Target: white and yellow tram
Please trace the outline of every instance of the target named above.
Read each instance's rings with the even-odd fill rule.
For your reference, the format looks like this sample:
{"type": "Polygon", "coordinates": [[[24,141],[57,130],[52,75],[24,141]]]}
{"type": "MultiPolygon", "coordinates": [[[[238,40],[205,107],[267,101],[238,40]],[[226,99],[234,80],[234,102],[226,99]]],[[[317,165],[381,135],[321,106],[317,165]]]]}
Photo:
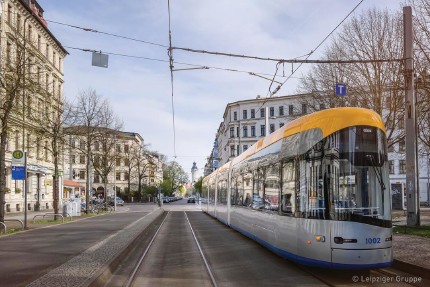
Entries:
{"type": "Polygon", "coordinates": [[[313,113],[292,121],[256,143],[243,153],[211,174],[204,178],[202,196],[206,198],[202,207],[204,211],[282,256],[305,265],[333,268],[370,268],[391,266],[392,262],[392,243],[391,202],[388,175],[388,168],[385,127],[379,115],[370,110],[359,108],[334,108],[313,113]]]}

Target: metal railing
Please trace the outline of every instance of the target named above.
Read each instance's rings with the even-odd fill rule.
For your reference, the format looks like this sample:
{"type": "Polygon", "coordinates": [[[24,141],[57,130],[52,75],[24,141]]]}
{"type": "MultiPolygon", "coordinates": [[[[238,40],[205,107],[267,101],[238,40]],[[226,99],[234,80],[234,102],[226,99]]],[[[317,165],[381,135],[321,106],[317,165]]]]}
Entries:
{"type": "Polygon", "coordinates": [[[4,233],[7,234],[7,229],[6,225],[2,222],[0,222],[1,226],[2,224],[4,228],[4,233]]]}
{"type": "Polygon", "coordinates": [[[24,224],[21,220],[17,219],[6,219],[3,221],[8,222],[14,222],[15,221],[20,223],[22,227],[23,231],[24,229],[24,224]]]}
{"type": "MultiPolygon", "coordinates": [[[[61,216],[62,220],[63,223],[64,221],[64,216],[62,214],[56,213],[46,213],[42,215],[41,214],[37,215],[36,214],[33,218],[33,223],[35,222],[35,218],[39,216],[41,216],[44,220],[45,218],[45,216],[61,216]]],[[[69,217],[71,221],[72,220],[72,216],[71,215],[67,213],[66,217],[69,217]]]]}

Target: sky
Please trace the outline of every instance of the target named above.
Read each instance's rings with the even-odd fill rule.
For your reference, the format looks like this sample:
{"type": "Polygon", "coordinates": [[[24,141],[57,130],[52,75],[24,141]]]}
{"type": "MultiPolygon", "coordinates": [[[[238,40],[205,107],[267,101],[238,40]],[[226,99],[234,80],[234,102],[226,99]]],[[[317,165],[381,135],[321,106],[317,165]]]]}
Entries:
{"type": "MultiPolygon", "coordinates": [[[[198,176],[202,176],[206,159],[210,154],[218,127],[223,120],[223,116],[227,103],[268,96],[270,81],[249,74],[248,72],[258,73],[270,78],[275,72],[276,62],[210,55],[173,49],[174,69],[187,69],[173,72],[173,110],[172,105],[172,91],[168,52],[169,38],[169,12],[167,0],[37,0],[44,10],[44,17],[48,22],[48,28],[67,50],[69,54],[64,61],[64,96],[73,101],[83,91],[92,89],[108,101],[116,114],[124,123],[124,131],[139,133],[151,150],[165,154],[169,161],[176,160],[189,175],[194,161],[199,169],[198,176]],[[109,55],[109,67],[105,68],[91,66],[93,54],[79,49],[95,50],[109,55]],[[104,33],[93,33],[71,27],[67,25],[93,29],[104,33]],[[188,69],[201,66],[211,67],[208,69],[188,69]],[[224,69],[232,69],[240,72],[228,71],[224,69]],[[124,38],[132,38],[140,41],[135,41],[124,38]]],[[[326,40],[316,51],[315,49],[344,18],[359,4],[358,0],[170,0],[170,26],[172,46],[200,50],[281,59],[293,59],[315,51],[308,59],[319,59],[330,39],[326,40]]],[[[401,13],[403,0],[364,0],[350,17],[359,15],[370,8],[385,9],[401,13]]],[[[276,95],[283,96],[297,93],[300,79],[311,65],[303,65],[285,83],[276,95]]],[[[299,65],[285,65],[278,74],[287,76],[299,65]]],[[[278,81],[284,82],[287,77],[278,77],[278,81]]]]}

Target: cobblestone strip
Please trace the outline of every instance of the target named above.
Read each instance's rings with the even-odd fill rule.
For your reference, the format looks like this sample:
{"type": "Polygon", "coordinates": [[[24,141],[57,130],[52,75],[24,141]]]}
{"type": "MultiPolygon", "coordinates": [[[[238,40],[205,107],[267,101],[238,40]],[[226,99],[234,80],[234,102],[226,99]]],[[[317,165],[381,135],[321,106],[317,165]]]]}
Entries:
{"type": "Polygon", "coordinates": [[[109,262],[117,254],[129,245],[131,241],[149,225],[156,217],[162,213],[162,209],[157,209],[134,222],[89,248],[81,254],[71,259],[67,262],[57,267],[38,279],[26,286],[31,287],[58,287],[63,286],[67,287],[76,286],[86,286],[92,282],[88,281],[93,277],[93,275],[109,262]]]}

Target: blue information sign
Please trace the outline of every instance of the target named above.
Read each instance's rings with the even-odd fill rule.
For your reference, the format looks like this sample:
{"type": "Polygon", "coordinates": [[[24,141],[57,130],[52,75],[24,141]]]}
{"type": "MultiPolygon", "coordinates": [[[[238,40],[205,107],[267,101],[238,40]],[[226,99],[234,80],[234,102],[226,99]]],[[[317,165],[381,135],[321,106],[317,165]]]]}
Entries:
{"type": "Polygon", "coordinates": [[[347,92],[346,84],[340,83],[336,83],[336,95],[342,96],[346,96],[347,92]]]}
{"type": "Polygon", "coordinates": [[[12,179],[15,180],[25,180],[25,166],[12,166],[12,179]]]}

